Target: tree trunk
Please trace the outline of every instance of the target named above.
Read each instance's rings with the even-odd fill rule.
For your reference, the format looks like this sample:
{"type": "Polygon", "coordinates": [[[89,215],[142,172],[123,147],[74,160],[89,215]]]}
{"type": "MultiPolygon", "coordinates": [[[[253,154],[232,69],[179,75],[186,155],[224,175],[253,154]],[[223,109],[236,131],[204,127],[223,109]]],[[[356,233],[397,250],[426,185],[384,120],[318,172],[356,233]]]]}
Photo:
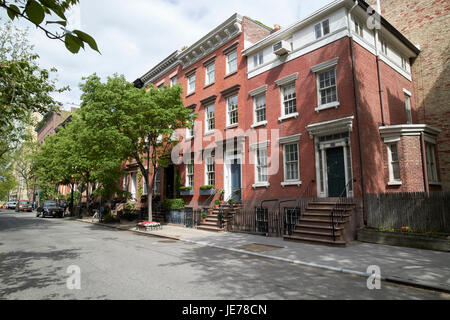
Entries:
{"type": "Polygon", "coordinates": [[[74,183],[72,183],[71,186],[71,193],[70,208],[70,215],[72,216],[74,215],[73,211],[74,195],[74,183]]]}

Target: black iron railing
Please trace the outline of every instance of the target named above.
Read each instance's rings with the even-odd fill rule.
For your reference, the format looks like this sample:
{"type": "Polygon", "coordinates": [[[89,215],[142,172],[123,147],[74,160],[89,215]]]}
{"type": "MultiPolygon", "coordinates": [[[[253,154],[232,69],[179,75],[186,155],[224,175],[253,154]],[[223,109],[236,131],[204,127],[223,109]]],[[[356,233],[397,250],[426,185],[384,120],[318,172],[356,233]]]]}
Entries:
{"type": "Polygon", "coordinates": [[[336,241],[336,231],[339,226],[340,222],[341,224],[343,220],[343,215],[347,212],[348,208],[348,207],[351,203],[349,201],[347,196],[350,184],[357,181],[354,179],[350,180],[349,180],[340,194],[340,195],[333,207],[330,214],[331,216],[331,224],[333,241],[336,241]]]}

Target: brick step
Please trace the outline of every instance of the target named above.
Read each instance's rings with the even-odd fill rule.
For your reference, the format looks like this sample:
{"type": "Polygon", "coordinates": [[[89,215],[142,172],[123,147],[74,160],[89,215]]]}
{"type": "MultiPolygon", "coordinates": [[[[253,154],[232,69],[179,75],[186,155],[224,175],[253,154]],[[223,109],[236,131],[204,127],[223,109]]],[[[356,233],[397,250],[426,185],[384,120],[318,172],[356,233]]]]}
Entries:
{"type": "Polygon", "coordinates": [[[200,230],[208,231],[213,232],[221,232],[225,230],[221,229],[220,228],[216,226],[217,227],[207,226],[202,224],[198,226],[197,229],[200,230]]]}
{"type": "MultiPolygon", "coordinates": [[[[332,240],[333,238],[331,231],[329,232],[305,231],[307,230],[303,231],[294,230],[292,234],[292,236],[301,237],[307,237],[311,238],[318,239],[332,240]]],[[[342,240],[342,235],[340,231],[335,232],[335,234],[336,240],[342,240]]]]}
{"type": "MultiPolygon", "coordinates": [[[[329,224],[319,225],[306,224],[302,222],[299,225],[298,223],[294,229],[295,230],[302,230],[306,229],[307,231],[311,229],[312,229],[331,230],[332,228],[329,224]]],[[[334,229],[337,230],[342,230],[345,228],[341,227],[338,227],[334,229]]]]}
{"type": "Polygon", "coordinates": [[[285,240],[298,242],[302,242],[312,244],[321,244],[337,246],[345,246],[346,242],[342,240],[337,240],[335,241],[331,240],[319,239],[315,239],[310,237],[306,237],[292,236],[284,235],[283,238],[285,240]]]}

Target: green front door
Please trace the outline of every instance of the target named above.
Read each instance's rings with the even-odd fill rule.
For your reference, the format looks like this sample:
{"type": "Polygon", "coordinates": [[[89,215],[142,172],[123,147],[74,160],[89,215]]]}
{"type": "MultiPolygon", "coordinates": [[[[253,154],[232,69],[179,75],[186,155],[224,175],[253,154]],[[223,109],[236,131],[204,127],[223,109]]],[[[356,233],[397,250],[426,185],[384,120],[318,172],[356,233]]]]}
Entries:
{"type": "MultiPolygon", "coordinates": [[[[345,171],[344,156],[343,147],[334,148],[326,149],[327,165],[328,189],[328,197],[339,197],[344,189],[346,184],[345,175],[345,171]]],[[[346,194],[343,195],[346,196],[346,194]]]]}

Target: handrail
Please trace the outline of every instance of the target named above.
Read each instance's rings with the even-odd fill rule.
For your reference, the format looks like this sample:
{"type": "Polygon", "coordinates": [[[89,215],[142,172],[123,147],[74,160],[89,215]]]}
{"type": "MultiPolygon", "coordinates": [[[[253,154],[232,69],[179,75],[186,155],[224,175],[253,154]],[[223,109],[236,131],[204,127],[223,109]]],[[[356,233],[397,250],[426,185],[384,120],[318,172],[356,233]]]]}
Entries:
{"type": "Polygon", "coordinates": [[[267,202],[270,202],[279,201],[278,197],[277,199],[270,199],[262,200],[260,205],[260,209],[263,209],[263,204],[267,202]]]}
{"type": "Polygon", "coordinates": [[[338,199],[334,205],[330,213],[331,217],[332,236],[334,242],[336,239],[335,233],[337,226],[338,228],[339,223],[341,223],[343,218],[343,213],[347,211],[348,203],[347,203],[342,200],[347,198],[345,196],[344,198],[344,193],[347,194],[347,190],[350,184],[351,183],[356,182],[356,178],[348,181],[341,193],[338,199]],[[340,217],[340,221],[337,221],[335,225],[334,221],[334,217],[335,213],[340,205],[343,205],[341,204],[345,205],[344,210],[341,210],[340,217]]]}

